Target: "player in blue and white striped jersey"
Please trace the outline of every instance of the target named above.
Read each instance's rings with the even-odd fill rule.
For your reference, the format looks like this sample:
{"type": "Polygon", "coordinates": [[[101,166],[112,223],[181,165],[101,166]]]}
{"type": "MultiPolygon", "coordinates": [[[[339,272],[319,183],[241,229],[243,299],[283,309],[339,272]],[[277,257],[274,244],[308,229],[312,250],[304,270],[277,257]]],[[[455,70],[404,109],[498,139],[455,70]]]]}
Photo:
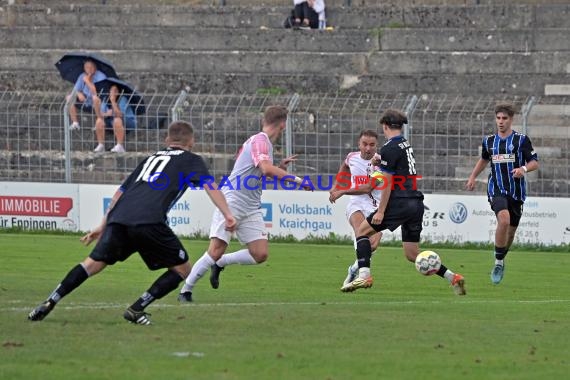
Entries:
{"type": "Polygon", "coordinates": [[[500,103],[495,108],[497,134],[483,137],[481,157],[475,166],[466,184],[468,190],[474,190],[476,177],[489,165],[491,169],[488,182],[487,191],[489,202],[496,215],[497,223],[495,234],[495,264],[491,273],[491,281],[495,284],[500,283],[503,278],[505,267],[505,258],[514,239],[522,214],[524,202],[526,198],[526,187],[525,174],[538,169],[538,156],[533,147],[529,137],[513,130],[512,125],[515,112],[514,105],[507,103],[500,103]]]}

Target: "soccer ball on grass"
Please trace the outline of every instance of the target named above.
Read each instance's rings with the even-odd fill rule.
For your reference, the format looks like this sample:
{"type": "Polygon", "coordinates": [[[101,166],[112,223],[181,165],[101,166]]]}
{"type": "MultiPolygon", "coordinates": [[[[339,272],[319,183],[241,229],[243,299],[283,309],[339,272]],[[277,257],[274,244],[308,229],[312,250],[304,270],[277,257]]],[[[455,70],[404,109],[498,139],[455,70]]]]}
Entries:
{"type": "Polygon", "coordinates": [[[439,256],[436,252],[430,251],[424,251],[419,253],[415,260],[415,264],[416,268],[421,274],[426,276],[435,274],[440,269],[441,265],[441,260],[439,256]]]}

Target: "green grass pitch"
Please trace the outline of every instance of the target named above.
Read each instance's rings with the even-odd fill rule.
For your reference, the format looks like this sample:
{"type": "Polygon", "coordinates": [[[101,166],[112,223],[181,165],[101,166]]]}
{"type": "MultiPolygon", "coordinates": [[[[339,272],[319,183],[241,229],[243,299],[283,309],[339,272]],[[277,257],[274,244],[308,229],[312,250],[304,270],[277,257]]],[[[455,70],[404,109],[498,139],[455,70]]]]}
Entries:
{"type": "MultiPolygon", "coordinates": [[[[70,269],[87,255],[91,249],[80,245],[76,236],[17,234],[0,234],[0,379],[415,379],[563,379],[570,373],[570,289],[569,281],[570,253],[512,251],[508,257],[504,282],[498,286],[490,284],[491,253],[486,251],[437,249],[447,267],[465,275],[468,294],[464,297],[456,297],[446,281],[436,276],[422,277],[404,258],[400,248],[381,248],[372,261],[374,287],[346,295],[339,291],[347,266],[354,258],[351,246],[272,243],[269,261],[259,266],[232,266],[222,273],[220,289],[212,290],[206,277],[195,288],[193,305],[179,305],[175,292],[149,306],[153,326],[140,326],[127,323],[122,317],[123,310],[146,290],[159,273],[148,271],[138,256],[108,268],[61,301],[54,311],[42,322],[29,322],[26,318],[28,312],[48,295],[70,269]]],[[[183,240],[194,262],[204,251],[208,242],[183,240]]]]}

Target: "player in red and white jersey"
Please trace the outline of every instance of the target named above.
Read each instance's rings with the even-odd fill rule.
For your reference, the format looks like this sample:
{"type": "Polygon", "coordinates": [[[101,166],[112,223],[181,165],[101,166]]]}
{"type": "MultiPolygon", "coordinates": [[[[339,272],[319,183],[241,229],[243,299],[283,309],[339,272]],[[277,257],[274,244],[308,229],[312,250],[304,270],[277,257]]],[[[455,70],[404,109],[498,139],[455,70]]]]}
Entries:
{"type": "MultiPolygon", "coordinates": [[[[358,145],[359,151],[349,153],[341,165],[338,172],[335,185],[330,191],[329,201],[333,203],[339,198],[344,195],[349,195],[350,199],[346,211],[346,217],[353,230],[355,239],[357,229],[369,214],[375,211],[380,201],[381,194],[381,190],[374,189],[373,183],[370,179],[372,173],[375,171],[371,161],[376,153],[378,141],[378,134],[372,130],[363,130],[359,136],[358,145]],[[348,187],[348,178],[350,178],[350,187],[348,187]]],[[[358,273],[358,263],[356,260],[348,269],[344,284],[351,282],[355,278],[358,273]]],[[[379,243],[382,234],[381,232],[374,235],[370,238],[372,249],[375,250],[379,243]]],[[[353,244],[356,250],[356,239],[353,244]]]]}
{"type": "MultiPolygon", "coordinates": [[[[235,264],[250,265],[259,264],[268,259],[268,234],[265,228],[261,207],[261,198],[263,186],[263,177],[269,177],[273,180],[285,179],[302,185],[303,180],[290,174],[285,170],[288,164],[294,160],[296,156],[287,157],[276,167],[273,162],[273,145],[280,137],[286,126],[287,114],[287,108],[280,106],[270,106],[264,112],[262,131],[252,136],[242,145],[231,173],[227,181],[221,181],[219,185],[237,222],[235,233],[240,242],[246,245],[244,249],[225,254],[226,249],[230,241],[232,233],[226,229],[223,216],[218,209],[214,213],[210,229],[210,243],[208,249],[194,265],[178,297],[181,302],[192,302],[192,289],[198,280],[211,268],[210,282],[213,288],[218,288],[220,272],[228,265],[235,264]]],[[[303,186],[306,191],[313,188],[303,186]]]]}

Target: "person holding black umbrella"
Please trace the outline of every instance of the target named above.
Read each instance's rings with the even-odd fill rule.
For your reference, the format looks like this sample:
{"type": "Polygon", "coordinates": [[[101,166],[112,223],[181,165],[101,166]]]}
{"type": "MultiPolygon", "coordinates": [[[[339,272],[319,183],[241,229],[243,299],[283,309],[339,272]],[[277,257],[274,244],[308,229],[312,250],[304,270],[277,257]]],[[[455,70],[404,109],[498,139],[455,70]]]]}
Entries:
{"type": "MultiPolygon", "coordinates": [[[[97,119],[103,121],[101,110],[101,101],[97,94],[95,83],[108,78],[103,72],[98,70],[95,61],[88,59],[84,60],[83,69],[84,71],[76,80],[74,88],[77,92],[77,99],[83,110],[88,112],[92,110],[95,112],[97,119]]],[[[71,127],[72,130],[76,130],[80,129],[77,112],[77,106],[74,105],[70,107],[69,111],[72,122],[71,127]]],[[[94,150],[97,152],[98,147],[94,150]]]]}

